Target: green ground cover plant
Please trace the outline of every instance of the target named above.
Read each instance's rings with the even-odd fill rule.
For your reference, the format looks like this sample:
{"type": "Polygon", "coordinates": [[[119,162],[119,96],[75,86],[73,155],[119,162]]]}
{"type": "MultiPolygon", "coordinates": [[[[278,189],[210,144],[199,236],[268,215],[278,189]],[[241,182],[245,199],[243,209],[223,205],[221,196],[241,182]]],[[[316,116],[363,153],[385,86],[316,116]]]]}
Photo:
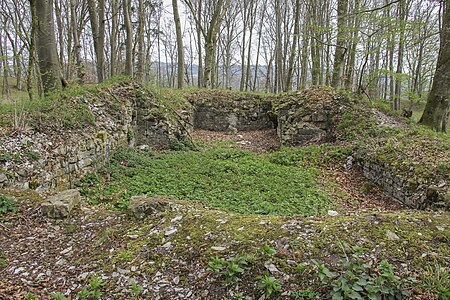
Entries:
{"type": "Polygon", "coordinates": [[[103,177],[92,175],[86,177],[78,183],[90,203],[110,202],[118,208],[125,208],[131,196],[144,194],[172,196],[178,199],[200,201],[208,206],[234,212],[249,214],[316,215],[327,211],[332,199],[316,185],[316,179],[320,171],[315,167],[307,166],[296,160],[292,164],[276,158],[276,154],[265,156],[259,156],[250,152],[226,147],[213,147],[197,151],[176,151],[159,153],[151,151],[137,151],[126,149],[118,151],[102,172],[107,175],[103,177]]]}
{"type": "Polygon", "coordinates": [[[0,196],[0,215],[5,214],[9,212],[14,212],[18,210],[18,206],[16,201],[12,198],[7,196],[1,195],[0,196]]]}
{"type": "Polygon", "coordinates": [[[339,269],[334,272],[324,265],[316,261],[313,261],[317,268],[317,275],[321,282],[329,291],[329,296],[334,300],[357,299],[369,299],[373,300],[390,299],[403,299],[409,296],[408,282],[413,282],[415,279],[401,279],[394,274],[394,265],[383,259],[376,267],[367,263],[362,255],[363,248],[354,245],[351,249],[351,255],[345,254],[345,257],[339,261],[339,269]]]}

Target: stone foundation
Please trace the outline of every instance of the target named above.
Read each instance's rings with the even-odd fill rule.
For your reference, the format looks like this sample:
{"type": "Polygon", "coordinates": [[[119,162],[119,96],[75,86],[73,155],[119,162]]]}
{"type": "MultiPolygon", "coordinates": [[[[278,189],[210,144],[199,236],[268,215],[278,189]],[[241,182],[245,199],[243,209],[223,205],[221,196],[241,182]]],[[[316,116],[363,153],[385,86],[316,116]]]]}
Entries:
{"type": "Polygon", "coordinates": [[[316,143],[330,142],[334,140],[334,131],[340,117],[347,106],[342,96],[334,90],[328,88],[322,87],[320,88],[313,88],[302,91],[298,91],[288,94],[284,94],[274,99],[274,113],[277,117],[278,126],[277,131],[281,144],[288,146],[298,146],[316,143]]]}
{"type": "Polygon", "coordinates": [[[273,119],[270,113],[272,108],[271,103],[260,103],[247,100],[246,102],[235,101],[228,107],[223,107],[206,104],[202,104],[196,105],[194,112],[194,127],[200,129],[216,131],[245,131],[260,130],[274,128],[274,124],[273,119]]]}
{"type": "Polygon", "coordinates": [[[276,122],[272,112],[272,100],[266,97],[253,93],[243,93],[234,91],[214,90],[205,90],[187,92],[185,96],[194,108],[193,122],[194,128],[215,131],[231,131],[229,132],[259,130],[275,128],[276,122]]]}
{"type": "MultiPolygon", "coordinates": [[[[282,145],[294,146],[333,141],[336,127],[342,114],[348,107],[336,92],[332,90],[312,89],[291,94],[284,94],[273,99],[264,98],[255,94],[246,94],[212,91],[208,90],[186,95],[192,106],[187,105],[184,110],[174,111],[159,106],[157,102],[143,100],[136,96],[135,86],[130,86],[127,93],[135,98],[125,97],[119,108],[112,110],[106,108],[111,99],[97,100],[94,105],[81,96],[77,99],[88,105],[96,120],[96,124],[81,132],[66,131],[63,136],[55,136],[31,131],[18,133],[3,138],[0,147],[0,188],[31,188],[39,191],[63,187],[69,187],[84,174],[95,171],[107,161],[118,147],[140,145],[159,148],[168,148],[175,142],[184,141],[193,128],[217,131],[246,131],[276,128],[282,145]],[[9,157],[2,158],[2,152],[9,157]]],[[[365,177],[381,187],[386,193],[407,206],[420,209],[431,207],[450,209],[450,195],[447,181],[439,182],[435,179],[421,182],[411,180],[413,174],[403,174],[392,166],[372,158],[365,153],[355,153],[356,161],[361,165],[365,177]]]]}
{"type": "Polygon", "coordinates": [[[151,102],[140,102],[137,106],[133,119],[135,140],[136,145],[147,145],[153,148],[161,148],[166,149],[171,147],[175,142],[184,140],[188,138],[188,133],[193,130],[193,112],[191,107],[178,112],[168,110],[164,113],[151,102]]]}
{"type": "Polygon", "coordinates": [[[291,146],[306,145],[312,143],[319,143],[332,141],[334,137],[331,127],[330,117],[325,113],[318,113],[316,112],[298,117],[294,117],[287,111],[282,111],[277,112],[278,122],[277,133],[280,139],[281,144],[291,146]]]}
{"type": "Polygon", "coordinates": [[[153,100],[151,95],[144,99],[138,97],[138,86],[132,84],[116,87],[116,95],[109,93],[105,96],[89,100],[80,95],[71,100],[81,102],[87,105],[94,116],[95,124],[86,126],[85,130],[79,131],[64,130],[64,135],[55,135],[55,133],[43,133],[37,132],[32,129],[11,134],[4,137],[0,146],[0,188],[28,188],[42,191],[56,188],[61,189],[72,187],[73,183],[86,173],[95,171],[106,163],[118,148],[139,145],[147,145],[154,148],[169,148],[172,143],[184,140],[192,127],[190,121],[192,117],[192,112],[172,112],[162,109],[153,100]]]}
{"type": "Polygon", "coordinates": [[[119,147],[128,145],[128,133],[131,128],[131,117],[119,123],[110,130],[87,131],[86,133],[78,135],[68,135],[66,140],[55,140],[55,137],[44,134],[37,134],[32,132],[21,133],[5,138],[6,147],[12,147],[16,144],[34,143],[25,150],[17,147],[10,151],[19,159],[2,163],[1,169],[7,180],[0,184],[0,188],[28,188],[40,191],[62,187],[70,187],[82,175],[96,170],[109,160],[114,151],[119,147]],[[28,153],[35,153],[38,158],[30,157],[28,153]]]}
{"type": "Polygon", "coordinates": [[[399,202],[409,207],[419,209],[434,208],[450,210],[450,196],[447,183],[443,181],[439,183],[435,183],[431,181],[418,182],[410,178],[414,177],[411,174],[401,175],[399,171],[385,163],[372,159],[360,156],[358,161],[363,171],[365,177],[382,188],[384,192],[399,202]]]}

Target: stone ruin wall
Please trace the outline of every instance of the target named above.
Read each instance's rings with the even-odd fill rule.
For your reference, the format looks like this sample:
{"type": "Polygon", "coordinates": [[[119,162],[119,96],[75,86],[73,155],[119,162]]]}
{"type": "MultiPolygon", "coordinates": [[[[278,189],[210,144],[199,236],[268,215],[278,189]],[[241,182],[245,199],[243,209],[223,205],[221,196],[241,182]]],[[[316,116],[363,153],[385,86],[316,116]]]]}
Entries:
{"type": "Polygon", "coordinates": [[[15,157],[0,161],[0,188],[28,188],[43,191],[51,189],[61,189],[72,187],[72,183],[85,174],[96,171],[107,162],[115,151],[121,147],[145,145],[157,148],[169,148],[173,141],[185,139],[186,131],[191,130],[189,120],[193,113],[184,112],[185,117],[178,119],[160,116],[155,118],[151,113],[155,111],[153,106],[145,105],[138,105],[132,101],[128,101],[114,113],[108,112],[103,103],[92,104],[84,101],[88,105],[96,120],[94,126],[90,126],[83,131],[72,132],[68,129],[64,136],[58,136],[30,131],[18,133],[2,138],[0,150],[11,154],[15,157]],[[28,157],[28,153],[39,153],[39,158],[28,157]],[[29,145],[25,150],[23,145],[29,145]]]}
{"type": "MultiPolygon", "coordinates": [[[[266,102],[250,103],[236,102],[226,109],[208,104],[201,104],[183,112],[181,117],[174,121],[156,116],[151,107],[139,105],[135,108],[130,104],[121,111],[120,118],[104,120],[97,125],[100,129],[88,136],[79,137],[54,148],[49,156],[43,157],[37,161],[0,169],[0,187],[30,188],[40,190],[52,189],[62,186],[68,186],[83,174],[94,171],[108,160],[115,149],[121,146],[147,145],[151,147],[167,148],[175,140],[181,140],[186,137],[186,133],[194,128],[218,131],[227,131],[231,132],[275,128],[283,145],[293,146],[330,141],[333,137],[333,123],[331,114],[327,111],[311,112],[295,116],[287,109],[278,111],[275,120],[271,103],[266,102]]],[[[393,168],[382,162],[359,155],[357,159],[365,177],[382,188],[389,195],[401,203],[414,208],[424,208],[430,205],[430,184],[418,184],[412,183],[393,168]]],[[[437,193],[433,205],[440,208],[449,209],[448,194],[437,193]]]]}
{"type": "Polygon", "coordinates": [[[401,175],[400,172],[393,167],[379,160],[368,158],[363,155],[357,155],[357,160],[362,169],[364,176],[372,182],[376,184],[384,190],[384,192],[399,202],[409,207],[419,209],[425,209],[430,207],[436,209],[450,210],[450,195],[448,189],[445,190],[446,182],[416,182],[409,179],[409,174],[401,175]]]}
{"type": "Polygon", "coordinates": [[[170,148],[176,142],[185,140],[187,136],[193,129],[193,112],[192,107],[189,107],[184,110],[176,112],[167,111],[169,112],[162,114],[150,103],[144,103],[142,102],[137,104],[133,114],[134,142],[132,146],[140,146],[164,149],[170,148]]]}
{"type": "Polygon", "coordinates": [[[30,129],[4,137],[0,150],[11,154],[16,158],[0,162],[0,188],[28,188],[43,191],[58,188],[67,188],[82,175],[96,170],[109,160],[116,148],[129,145],[129,137],[132,130],[132,104],[128,103],[121,107],[120,111],[115,114],[109,114],[103,107],[103,103],[92,104],[85,101],[95,118],[96,122],[94,126],[88,126],[82,131],[74,131],[68,130],[61,135],[36,132],[30,129]],[[39,157],[34,157],[28,153],[36,153],[39,157]]]}
{"type": "Polygon", "coordinates": [[[314,143],[319,143],[328,142],[333,140],[332,122],[329,113],[325,111],[308,113],[301,116],[294,116],[289,113],[289,110],[281,110],[277,112],[278,126],[276,131],[282,145],[291,146],[299,146],[314,143]]]}
{"type": "Polygon", "coordinates": [[[275,128],[274,119],[271,115],[272,106],[270,102],[255,102],[255,103],[239,101],[234,101],[230,106],[224,107],[216,106],[209,104],[201,104],[195,105],[194,114],[194,127],[197,129],[202,129],[216,131],[229,131],[229,132],[258,130],[275,128]]]}

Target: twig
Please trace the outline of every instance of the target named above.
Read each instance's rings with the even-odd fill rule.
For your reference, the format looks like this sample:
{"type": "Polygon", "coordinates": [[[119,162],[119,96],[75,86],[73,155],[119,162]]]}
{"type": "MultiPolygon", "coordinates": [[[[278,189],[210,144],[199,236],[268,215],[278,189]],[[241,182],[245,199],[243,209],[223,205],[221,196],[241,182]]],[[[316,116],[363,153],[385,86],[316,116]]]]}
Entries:
{"type": "Polygon", "coordinates": [[[0,223],[0,225],[5,231],[9,231],[9,229],[7,227],[0,223]]]}
{"type": "Polygon", "coordinates": [[[312,36],[313,39],[322,44],[326,46],[337,47],[344,49],[346,51],[348,50],[347,47],[341,46],[334,44],[327,43],[321,40],[314,36],[312,36]]]}
{"type": "Polygon", "coordinates": [[[351,16],[361,14],[374,12],[379,10],[383,10],[383,9],[388,7],[401,1],[403,0],[395,0],[395,1],[388,3],[382,6],[373,8],[374,9],[360,11],[345,15],[347,16],[351,16]]]}

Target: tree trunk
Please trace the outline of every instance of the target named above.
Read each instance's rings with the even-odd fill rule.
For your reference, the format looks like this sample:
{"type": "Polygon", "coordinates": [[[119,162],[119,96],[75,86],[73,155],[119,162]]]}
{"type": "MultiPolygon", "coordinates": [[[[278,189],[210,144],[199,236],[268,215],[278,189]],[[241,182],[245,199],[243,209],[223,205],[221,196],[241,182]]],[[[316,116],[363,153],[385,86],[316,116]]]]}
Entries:
{"type": "Polygon", "coordinates": [[[422,124],[432,128],[436,131],[446,131],[449,113],[449,105],[450,101],[449,97],[450,93],[450,4],[444,4],[445,6],[443,17],[443,25],[441,33],[440,49],[432,87],[428,97],[426,106],[423,114],[419,122],[422,124]]]}
{"type": "Polygon", "coordinates": [[[319,80],[320,74],[320,53],[318,43],[312,36],[311,38],[311,44],[310,48],[311,52],[312,68],[311,72],[312,76],[312,85],[318,85],[320,82],[320,78],[319,80]]]}
{"type": "Polygon", "coordinates": [[[76,5],[75,0],[71,0],[70,6],[71,14],[71,25],[73,29],[72,31],[74,47],[75,61],[76,68],[77,80],[79,84],[83,84],[85,75],[83,63],[81,53],[81,49],[82,47],[79,38],[78,24],[76,10],[76,5]]]}
{"type": "Polygon", "coordinates": [[[404,54],[405,36],[405,24],[407,16],[406,7],[407,3],[404,3],[408,0],[400,0],[399,5],[400,30],[399,46],[398,50],[397,63],[396,75],[395,86],[395,92],[393,101],[392,105],[392,109],[395,111],[400,110],[401,91],[402,87],[402,83],[403,61],[404,54]]]}
{"type": "Polygon", "coordinates": [[[105,29],[104,14],[105,8],[105,4],[104,0],[100,0],[96,1],[92,0],[88,0],[88,6],[93,37],[94,45],[94,49],[96,57],[96,64],[97,80],[100,84],[104,79],[104,51],[105,29]]]}
{"type": "Polygon", "coordinates": [[[346,33],[345,35],[346,27],[346,17],[348,4],[348,0],[338,0],[337,25],[337,32],[336,45],[334,57],[334,61],[332,79],[331,85],[336,88],[338,88],[341,86],[341,82],[343,69],[345,58],[346,48],[344,47],[346,38],[346,33]]]}
{"type": "MultiPolygon", "coordinates": [[[[199,23],[196,23],[197,38],[198,56],[198,76],[197,74],[198,87],[201,87],[203,83],[203,76],[204,72],[203,71],[203,67],[202,40],[201,27],[199,23]]],[[[202,1],[204,0],[199,0],[198,3],[198,17],[197,15],[198,20],[200,20],[202,16],[202,1]]]]}
{"type": "Polygon", "coordinates": [[[296,0],[295,3],[295,17],[294,26],[293,39],[290,54],[288,66],[287,78],[286,79],[285,91],[290,91],[292,88],[292,75],[293,77],[294,64],[297,52],[297,43],[300,27],[299,23],[300,19],[300,0],[296,0]]]}
{"type": "Polygon", "coordinates": [[[254,76],[253,91],[256,91],[258,79],[259,60],[261,44],[262,36],[262,28],[264,23],[264,19],[266,14],[266,8],[265,8],[267,3],[265,0],[263,4],[263,9],[261,13],[261,16],[258,33],[258,42],[256,56],[256,61],[255,65],[254,76]]]}
{"type": "Polygon", "coordinates": [[[207,32],[205,36],[205,62],[202,87],[210,87],[214,82],[214,78],[211,77],[211,74],[214,74],[213,68],[215,68],[215,54],[217,42],[217,35],[221,25],[223,19],[223,15],[226,11],[229,5],[230,0],[219,0],[214,9],[214,13],[209,24],[207,32]]]}
{"type": "Polygon", "coordinates": [[[172,0],[173,12],[174,16],[174,20],[176,28],[177,46],[177,61],[178,65],[177,74],[177,87],[182,90],[184,83],[184,57],[183,40],[181,28],[181,23],[178,8],[177,0],[172,0]]]}
{"type": "MultiPolygon", "coordinates": [[[[36,56],[36,26],[33,26],[34,22],[32,20],[32,23],[30,35],[29,50],[29,54],[27,72],[27,82],[26,86],[29,99],[31,102],[33,99],[33,92],[32,88],[33,82],[33,70],[35,66],[36,56]]],[[[33,8],[31,8],[32,19],[36,18],[34,16],[35,12],[33,8]]]]}
{"type": "Polygon", "coordinates": [[[145,17],[144,19],[145,13],[144,0],[138,0],[138,17],[137,40],[137,48],[138,46],[137,55],[137,70],[136,75],[137,79],[141,82],[145,82],[145,48],[144,35],[145,17]]]}
{"type": "Polygon", "coordinates": [[[242,10],[243,23],[242,27],[242,31],[241,52],[241,72],[240,85],[239,90],[242,91],[244,90],[245,80],[245,45],[247,41],[247,35],[246,37],[247,29],[247,25],[249,20],[249,16],[248,12],[249,10],[248,5],[249,5],[248,1],[243,1],[242,3],[243,7],[241,8],[242,10]]]}
{"type": "MultiPolygon", "coordinates": [[[[354,82],[355,75],[356,53],[359,36],[359,30],[361,19],[358,15],[353,18],[352,23],[353,26],[351,36],[351,44],[349,47],[348,60],[346,68],[345,81],[345,87],[350,90],[352,89],[354,82]]],[[[353,12],[359,11],[360,7],[360,0],[355,0],[354,9],[353,7],[353,12]]]]}
{"type": "Polygon", "coordinates": [[[9,82],[8,84],[9,71],[8,73],[9,67],[7,53],[6,54],[7,49],[7,45],[6,40],[7,42],[6,35],[4,39],[4,40],[0,38],[0,46],[1,66],[1,70],[3,74],[2,79],[2,93],[0,93],[4,96],[9,95],[10,91],[9,90],[9,82]]]}
{"type": "Polygon", "coordinates": [[[62,20],[62,15],[61,6],[59,2],[61,0],[56,0],[54,3],[54,11],[55,13],[57,30],[59,47],[59,61],[62,74],[64,74],[65,65],[64,62],[64,57],[65,59],[64,52],[64,40],[63,36],[64,36],[62,20]]]}
{"type": "Polygon", "coordinates": [[[251,5],[249,10],[250,14],[249,19],[250,17],[250,22],[249,29],[250,33],[249,34],[248,44],[247,55],[246,72],[245,77],[245,92],[246,90],[247,92],[251,85],[250,81],[251,79],[250,70],[251,72],[251,49],[253,33],[254,26],[256,22],[256,15],[258,4],[253,2],[255,1],[251,1],[251,5]]]}
{"type": "Polygon", "coordinates": [[[123,5],[124,21],[126,33],[126,43],[125,47],[126,51],[125,68],[125,75],[132,76],[133,76],[133,38],[132,31],[131,14],[130,9],[131,11],[131,0],[123,0],[123,5]]]}
{"type": "Polygon", "coordinates": [[[308,68],[308,53],[309,39],[307,35],[308,30],[305,28],[307,28],[306,24],[307,20],[305,20],[305,23],[303,27],[304,27],[302,31],[303,35],[302,40],[301,60],[300,71],[299,88],[304,88],[306,87],[308,68]]]}
{"type": "Polygon", "coordinates": [[[282,67],[283,61],[282,48],[281,17],[281,5],[280,0],[275,0],[275,9],[276,29],[275,27],[276,35],[275,56],[274,89],[275,93],[282,91],[282,67]]]}
{"type": "Polygon", "coordinates": [[[42,84],[44,93],[48,93],[50,90],[61,88],[61,72],[58,58],[54,28],[53,7],[53,0],[30,0],[30,6],[32,13],[32,25],[36,30],[36,45],[38,57],[39,68],[42,80],[42,84]]]}
{"type": "Polygon", "coordinates": [[[110,73],[111,77],[115,76],[117,73],[117,47],[118,25],[118,21],[119,7],[118,1],[120,0],[111,0],[111,11],[112,15],[111,20],[111,24],[110,47],[110,73]]]}
{"type": "Polygon", "coordinates": [[[381,43],[379,43],[375,46],[371,46],[377,48],[371,50],[370,69],[368,86],[369,92],[368,92],[371,100],[376,100],[380,98],[379,73],[379,69],[381,56],[381,43]]]}

